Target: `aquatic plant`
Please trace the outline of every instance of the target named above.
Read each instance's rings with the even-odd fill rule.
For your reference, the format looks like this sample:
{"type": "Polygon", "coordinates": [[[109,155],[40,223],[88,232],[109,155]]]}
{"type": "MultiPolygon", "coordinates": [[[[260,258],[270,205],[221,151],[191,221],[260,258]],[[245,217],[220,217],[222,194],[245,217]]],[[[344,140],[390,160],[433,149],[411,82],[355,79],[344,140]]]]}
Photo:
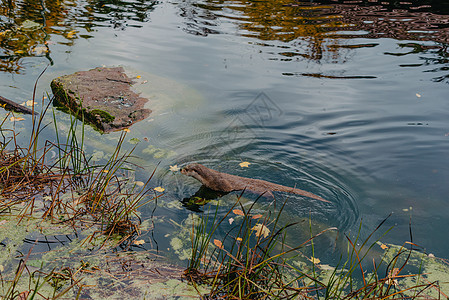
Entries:
{"type": "MultiPolygon", "coordinates": [[[[372,241],[374,235],[382,226],[386,219],[381,222],[366,239],[362,239],[360,227],[355,239],[346,236],[347,253],[341,253],[339,263],[334,267],[322,263],[315,256],[314,240],[323,233],[337,228],[329,228],[311,236],[300,244],[292,247],[287,244],[287,230],[296,224],[280,225],[280,217],[285,201],[273,218],[268,210],[263,216],[252,212],[254,204],[246,211],[240,203],[241,194],[236,203],[223,217],[219,218],[217,210],[203,215],[192,230],[192,239],[191,256],[188,267],[183,274],[195,287],[208,286],[211,292],[199,296],[207,299],[417,299],[421,298],[434,299],[445,294],[438,288],[438,282],[424,281],[423,272],[419,262],[416,271],[416,260],[412,266],[409,260],[412,255],[416,257],[417,246],[412,242],[407,242],[402,246],[390,249],[378,257],[371,253],[374,246],[384,249],[391,248],[380,243],[380,238],[387,234],[391,228],[378,238],[372,241]],[[235,222],[239,223],[226,233],[223,238],[216,238],[218,228],[225,225],[225,221],[229,215],[237,215],[235,222]],[[365,261],[367,257],[371,257],[373,266],[369,269],[365,261]],[[438,292],[427,293],[431,288],[438,292]]],[[[310,233],[314,230],[310,221],[310,233]]]]}

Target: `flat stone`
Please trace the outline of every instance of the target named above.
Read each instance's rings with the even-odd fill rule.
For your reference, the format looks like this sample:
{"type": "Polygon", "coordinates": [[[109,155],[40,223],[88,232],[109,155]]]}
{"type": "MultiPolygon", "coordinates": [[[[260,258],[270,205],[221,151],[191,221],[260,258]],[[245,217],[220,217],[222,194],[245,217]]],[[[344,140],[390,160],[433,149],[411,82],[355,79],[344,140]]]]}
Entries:
{"type": "Polygon", "coordinates": [[[67,75],[56,78],[51,82],[51,86],[54,96],[53,105],[71,113],[80,119],[84,118],[85,122],[91,124],[97,129],[103,132],[108,132],[120,130],[128,127],[135,123],[148,117],[152,110],[143,107],[148,99],[141,97],[130,89],[135,82],[126,75],[123,67],[100,67],[87,71],[80,71],[70,75],[67,75]]]}

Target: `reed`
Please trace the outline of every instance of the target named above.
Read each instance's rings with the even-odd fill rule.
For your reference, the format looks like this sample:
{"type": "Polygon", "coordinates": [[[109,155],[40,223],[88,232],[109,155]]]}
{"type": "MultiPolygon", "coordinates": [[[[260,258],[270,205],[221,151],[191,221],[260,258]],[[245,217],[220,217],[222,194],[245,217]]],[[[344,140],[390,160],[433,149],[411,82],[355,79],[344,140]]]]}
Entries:
{"type": "MultiPolygon", "coordinates": [[[[339,262],[335,268],[324,268],[315,257],[315,239],[324,233],[337,228],[328,228],[292,247],[286,243],[288,239],[288,230],[296,224],[280,225],[280,217],[286,203],[284,202],[276,214],[268,211],[263,216],[252,212],[254,204],[246,211],[240,203],[241,194],[234,206],[222,217],[218,217],[218,210],[204,214],[192,230],[192,252],[188,267],[183,276],[196,287],[203,285],[210,289],[210,293],[199,295],[204,299],[422,299],[434,299],[424,292],[431,287],[437,288],[438,282],[423,282],[421,268],[417,273],[410,272],[409,259],[412,253],[418,247],[412,242],[407,242],[392,255],[385,254],[372,261],[372,267],[368,268],[369,262],[365,261],[374,247],[392,228],[388,228],[379,238],[373,238],[388,218],[382,221],[364,240],[361,236],[361,223],[358,232],[354,239],[346,236],[347,253],[341,253],[339,262]],[[237,212],[240,216],[238,223],[221,238],[215,238],[220,226],[224,226],[228,216],[237,212]],[[402,280],[414,278],[414,285],[405,285],[402,280]],[[309,257],[304,253],[311,253],[309,257]]],[[[310,233],[313,228],[310,221],[310,233]]]]}

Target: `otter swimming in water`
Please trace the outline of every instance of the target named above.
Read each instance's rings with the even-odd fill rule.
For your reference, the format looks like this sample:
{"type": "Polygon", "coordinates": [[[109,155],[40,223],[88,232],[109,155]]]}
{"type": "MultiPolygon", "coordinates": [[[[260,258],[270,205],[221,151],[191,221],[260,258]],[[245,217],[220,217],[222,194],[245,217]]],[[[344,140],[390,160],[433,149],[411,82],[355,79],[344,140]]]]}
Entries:
{"type": "Polygon", "coordinates": [[[260,194],[267,193],[271,195],[273,191],[287,192],[296,194],[322,201],[329,202],[321,197],[309,192],[299,189],[288,187],[262,180],[256,179],[252,179],[224,173],[211,169],[197,163],[192,163],[181,169],[181,173],[185,175],[191,176],[200,181],[205,186],[213,190],[228,193],[234,191],[242,190],[246,189],[260,194]]]}

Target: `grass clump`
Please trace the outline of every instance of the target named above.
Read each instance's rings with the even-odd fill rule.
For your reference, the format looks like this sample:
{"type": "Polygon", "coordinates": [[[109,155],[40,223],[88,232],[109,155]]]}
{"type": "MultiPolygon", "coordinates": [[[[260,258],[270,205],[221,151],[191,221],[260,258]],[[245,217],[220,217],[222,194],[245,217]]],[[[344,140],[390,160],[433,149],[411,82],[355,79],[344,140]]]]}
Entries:
{"type": "Polygon", "coordinates": [[[204,215],[192,230],[192,251],[188,266],[183,276],[196,287],[206,286],[210,289],[209,293],[199,295],[205,299],[434,299],[447,298],[439,287],[439,282],[425,280],[421,262],[410,264],[410,257],[425,257],[424,253],[419,254],[418,247],[412,242],[393,248],[381,244],[378,238],[373,241],[373,237],[386,220],[382,221],[366,239],[362,240],[360,233],[353,239],[345,237],[347,251],[341,254],[339,263],[334,267],[325,264],[315,257],[314,242],[318,236],[337,228],[329,228],[311,236],[294,247],[287,245],[287,231],[297,223],[280,225],[280,216],[285,203],[276,214],[268,211],[263,215],[252,212],[254,204],[247,210],[238,202],[222,217],[218,217],[218,211],[204,215]],[[236,223],[223,237],[217,237],[218,228],[226,225],[230,218],[236,223]],[[373,254],[373,248],[380,246],[387,251],[377,256],[373,254]]]}

